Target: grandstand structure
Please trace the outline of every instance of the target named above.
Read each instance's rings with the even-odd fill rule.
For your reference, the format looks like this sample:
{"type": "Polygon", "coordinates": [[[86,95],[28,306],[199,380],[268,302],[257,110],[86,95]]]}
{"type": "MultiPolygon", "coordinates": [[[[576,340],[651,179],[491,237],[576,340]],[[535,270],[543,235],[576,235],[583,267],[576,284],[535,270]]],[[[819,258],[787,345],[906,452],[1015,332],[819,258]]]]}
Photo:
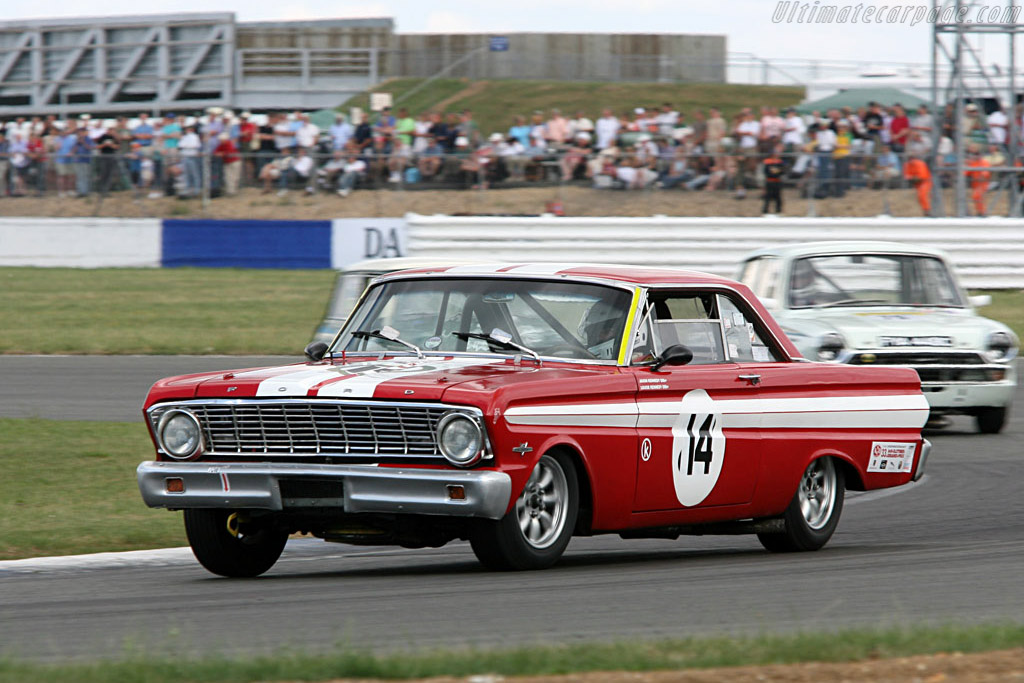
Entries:
{"type": "Polygon", "coordinates": [[[194,13],[28,20],[0,22],[0,117],[36,115],[104,114],[144,111],[159,113],[200,110],[212,106],[257,110],[330,108],[390,77],[443,75],[478,78],[546,78],[556,80],[685,81],[726,82],[726,36],[670,34],[515,34],[503,35],[395,34],[392,18],[330,19],[311,21],[238,22],[233,12],[194,13]]]}

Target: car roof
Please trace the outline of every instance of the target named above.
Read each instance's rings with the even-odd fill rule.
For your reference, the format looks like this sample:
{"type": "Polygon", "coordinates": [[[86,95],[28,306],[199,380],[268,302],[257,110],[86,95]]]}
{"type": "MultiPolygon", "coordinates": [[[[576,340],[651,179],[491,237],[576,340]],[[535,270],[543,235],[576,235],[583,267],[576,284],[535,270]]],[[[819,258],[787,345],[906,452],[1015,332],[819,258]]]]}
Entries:
{"type": "Polygon", "coordinates": [[[646,266],[562,263],[475,263],[465,265],[431,266],[387,274],[382,279],[432,273],[460,276],[475,276],[484,275],[570,277],[591,280],[603,280],[610,283],[646,286],[665,284],[690,284],[736,286],[735,281],[703,272],[646,266]]]}
{"type": "Polygon", "coordinates": [[[341,269],[344,273],[353,272],[388,273],[400,270],[425,268],[474,263],[468,260],[432,257],[391,257],[389,258],[373,258],[360,261],[346,266],[341,269]]]}
{"type": "Polygon", "coordinates": [[[853,253],[881,253],[914,254],[936,256],[945,259],[946,255],[944,251],[931,247],[903,243],[883,241],[865,241],[823,241],[787,244],[760,249],[747,254],[742,260],[746,261],[756,257],[775,256],[782,258],[800,257],[818,254],[853,253]]]}

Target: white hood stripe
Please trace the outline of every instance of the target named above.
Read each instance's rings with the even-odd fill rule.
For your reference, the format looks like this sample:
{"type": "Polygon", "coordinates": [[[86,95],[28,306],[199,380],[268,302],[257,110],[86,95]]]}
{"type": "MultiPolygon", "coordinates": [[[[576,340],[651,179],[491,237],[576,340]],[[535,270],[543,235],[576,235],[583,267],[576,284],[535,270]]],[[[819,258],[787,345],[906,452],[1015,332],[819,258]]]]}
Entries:
{"type": "Polygon", "coordinates": [[[381,361],[368,360],[363,363],[334,366],[329,365],[300,369],[295,372],[268,379],[260,383],[256,395],[262,397],[306,396],[310,390],[322,384],[315,394],[321,397],[372,398],[378,385],[389,381],[429,373],[453,370],[471,366],[504,364],[504,360],[488,360],[476,358],[427,357],[421,358],[394,358],[381,361]]]}

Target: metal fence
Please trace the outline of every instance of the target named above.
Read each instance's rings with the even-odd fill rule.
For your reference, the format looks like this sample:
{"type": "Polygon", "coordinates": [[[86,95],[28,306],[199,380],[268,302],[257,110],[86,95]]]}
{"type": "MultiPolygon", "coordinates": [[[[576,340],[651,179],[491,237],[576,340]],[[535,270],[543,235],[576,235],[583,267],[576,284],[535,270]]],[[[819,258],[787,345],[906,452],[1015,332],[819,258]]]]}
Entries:
{"type": "MultiPolygon", "coordinates": [[[[503,155],[478,152],[426,154],[366,152],[352,156],[321,151],[310,154],[307,162],[296,156],[273,153],[242,154],[229,163],[211,153],[188,157],[173,155],[97,155],[75,158],[22,158],[20,165],[0,157],[0,196],[58,196],[101,197],[113,193],[130,193],[136,198],[178,197],[211,200],[248,190],[268,193],[342,194],[371,190],[407,191],[456,190],[497,193],[505,189],[539,187],[553,188],[582,187],[606,192],[685,193],[715,192],[740,198],[764,199],[764,211],[777,210],[765,189],[765,154],[682,154],[677,147],[651,156],[626,148],[617,153],[599,153],[573,149],[503,155]]],[[[781,154],[783,173],[777,184],[786,200],[806,199],[806,214],[814,217],[827,208],[823,201],[856,193],[859,215],[889,214],[894,192],[918,186],[904,174],[907,155],[853,153],[839,158],[828,153],[781,154]]],[[[981,197],[985,204],[1013,216],[1021,215],[1021,192],[1024,170],[992,170],[988,178],[972,182],[968,192],[981,197]]],[[[939,167],[931,169],[932,181],[940,190],[955,188],[955,166],[941,161],[939,167]]]]}

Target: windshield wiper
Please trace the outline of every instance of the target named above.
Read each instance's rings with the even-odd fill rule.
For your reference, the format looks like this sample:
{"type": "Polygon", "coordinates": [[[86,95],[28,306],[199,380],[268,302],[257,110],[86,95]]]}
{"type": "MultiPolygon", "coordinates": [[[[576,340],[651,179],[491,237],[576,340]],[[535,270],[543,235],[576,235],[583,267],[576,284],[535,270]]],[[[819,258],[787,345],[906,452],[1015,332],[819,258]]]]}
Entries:
{"type": "Polygon", "coordinates": [[[424,358],[423,354],[420,348],[408,342],[401,339],[399,331],[389,326],[385,326],[379,330],[368,331],[364,330],[357,330],[350,333],[352,337],[359,339],[374,338],[395,342],[412,350],[416,353],[418,358],[424,358]]]}
{"type": "Polygon", "coordinates": [[[510,334],[498,328],[494,328],[489,334],[456,331],[451,334],[464,341],[471,339],[477,339],[486,341],[507,350],[518,350],[529,355],[534,359],[538,366],[542,366],[542,361],[538,353],[526,347],[513,342],[510,334]]]}
{"type": "Polygon", "coordinates": [[[878,299],[861,299],[851,298],[822,304],[816,307],[819,308],[826,308],[851,305],[887,303],[891,303],[886,300],[878,299]]]}

